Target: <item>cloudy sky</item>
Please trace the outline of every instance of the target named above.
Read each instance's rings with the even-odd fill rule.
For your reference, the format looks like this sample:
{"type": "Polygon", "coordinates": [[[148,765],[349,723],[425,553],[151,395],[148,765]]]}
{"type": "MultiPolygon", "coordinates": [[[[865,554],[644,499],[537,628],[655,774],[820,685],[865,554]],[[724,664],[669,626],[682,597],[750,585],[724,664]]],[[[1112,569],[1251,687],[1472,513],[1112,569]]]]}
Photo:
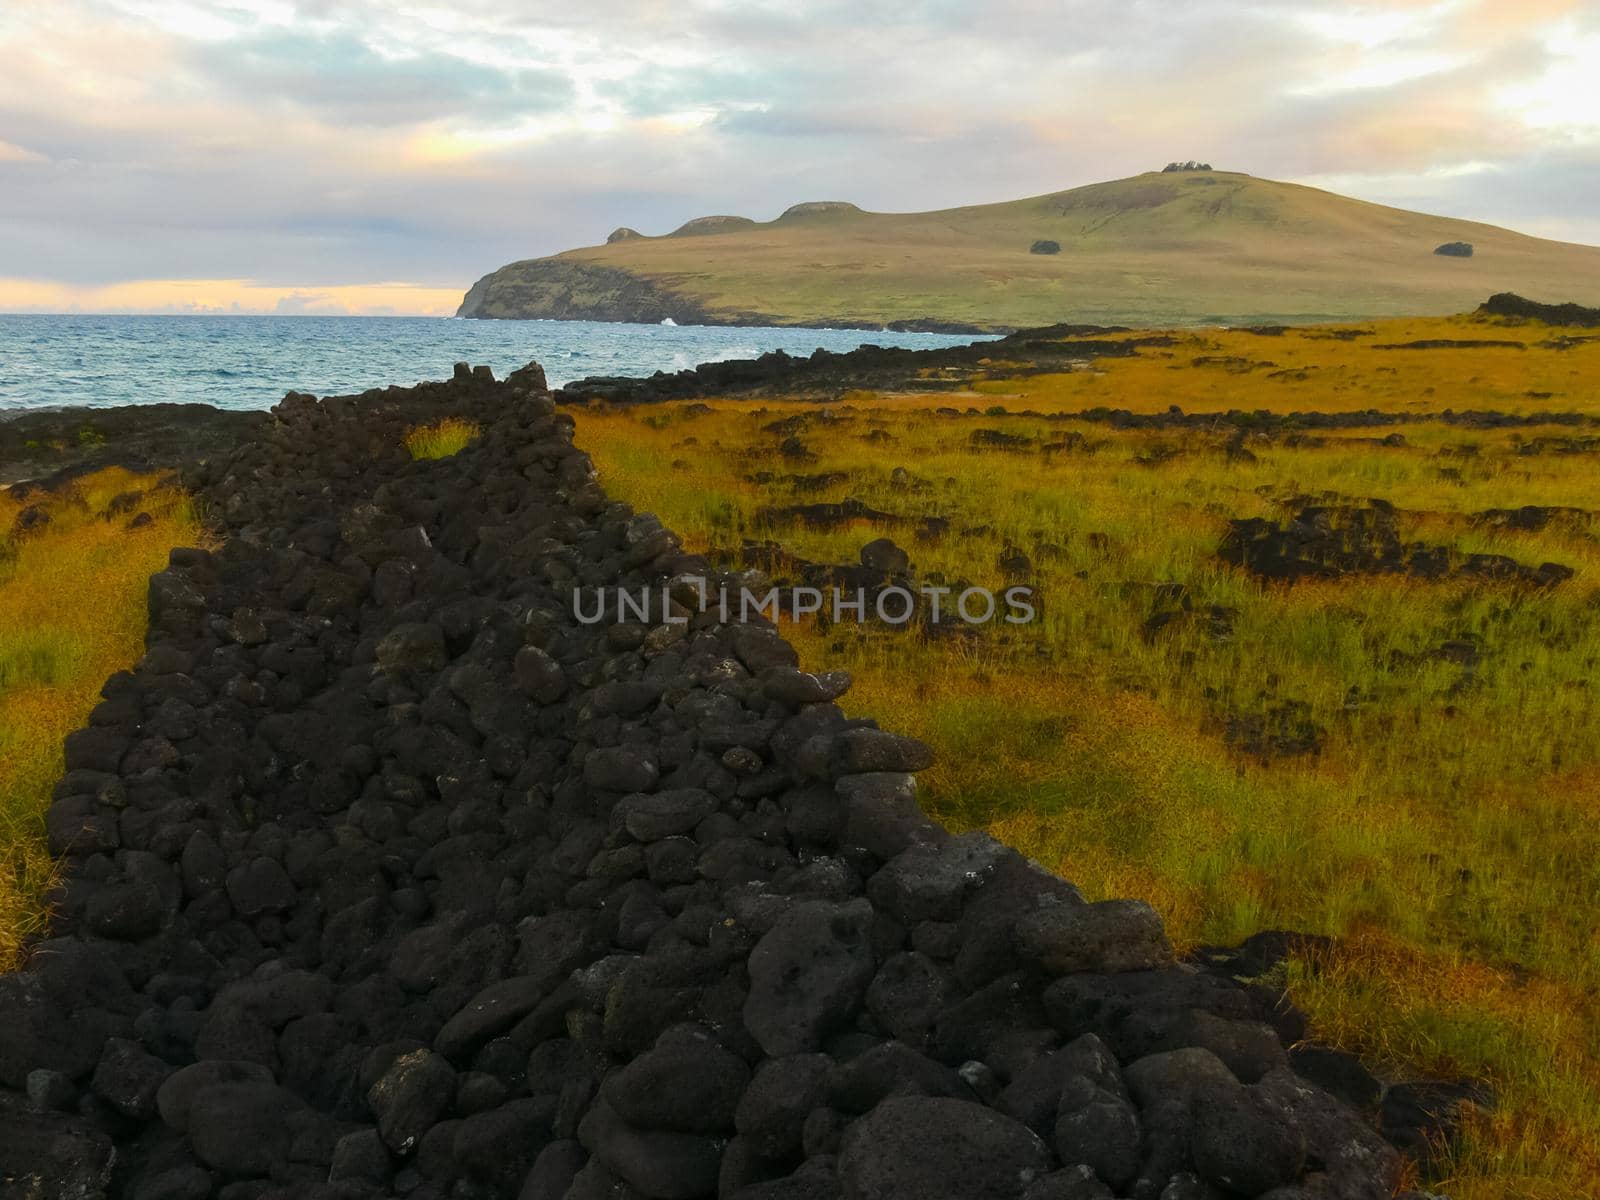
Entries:
{"type": "Polygon", "coordinates": [[[1570,240],[1600,243],[1600,5],[1593,0],[1382,0],[1369,4],[1287,0],[894,0],[563,0],[0,0],[0,310],[450,312],[471,280],[504,262],[598,241],[620,223],[662,233],[692,216],[723,211],[767,219],[798,200],[838,197],[878,210],[913,210],[1008,199],[1136,173],[1177,157],[1570,240]]]}

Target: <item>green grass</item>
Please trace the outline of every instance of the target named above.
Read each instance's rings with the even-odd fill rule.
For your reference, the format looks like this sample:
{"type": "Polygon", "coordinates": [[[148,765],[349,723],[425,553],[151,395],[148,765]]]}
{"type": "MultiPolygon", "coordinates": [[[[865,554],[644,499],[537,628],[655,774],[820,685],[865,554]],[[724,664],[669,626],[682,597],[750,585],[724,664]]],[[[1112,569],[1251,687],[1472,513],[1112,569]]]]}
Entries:
{"type": "Polygon", "coordinates": [[[85,724],[107,676],[132,664],[142,652],[147,622],[148,577],[164,568],[172,546],[196,544],[203,535],[189,499],[176,489],[154,487],[160,480],[115,468],[82,478],[65,491],[20,501],[0,492],[0,529],[9,531],[24,503],[42,505],[52,520],[34,533],[0,540],[0,972],[16,966],[28,941],[43,932],[47,918],[45,895],[54,878],[54,866],[46,850],[42,818],[63,768],[62,741],[67,734],[85,724]],[[127,516],[105,517],[106,504],[114,497],[134,490],[146,493],[138,508],[154,518],[144,529],[126,530],[127,516]]]}
{"type": "Polygon", "coordinates": [[[477,424],[458,418],[449,417],[428,425],[414,427],[405,434],[405,444],[413,459],[420,460],[442,459],[458,453],[477,439],[481,431],[477,424]]]}
{"type": "MultiPolygon", "coordinates": [[[[1433,421],[1404,425],[1405,445],[1374,447],[1371,429],[1317,431],[1315,440],[1251,439],[1252,462],[1226,456],[1226,430],[1123,431],[1089,421],[984,414],[989,395],[858,395],[851,407],[717,401],[700,416],[683,405],[579,413],[578,442],[594,455],[607,488],[719,556],[734,557],[743,541],[773,539],[808,560],[852,562],[863,543],[886,533],[908,549],[918,570],[1000,587],[999,556],[1008,543],[1033,554],[1045,613],[1038,624],[964,644],[848,626],[788,628],[808,667],[852,670],[847,707],[932,743],[939,757],[924,777],[926,806],[952,828],[985,827],[1063,873],[1092,896],[1137,895],[1158,905],[1181,943],[1233,942],[1266,927],[1336,935],[1338,948],[1327,962],[1293,964],[1287,981],[1321,1037],[1358,1050],[1384,1072],[1462,1074],[1492,1080],[1504,1102],[1465,1142],[1442,1185],[1458,1198],[1590,1195],[1600,1170],[1600,976],[1600,701],[1593,684],[1600,654],[1600,515],[1557,520],[1535,533],[1485,529],[1471,514],[1539,502],[1600,512],[1596,453],[1522,454],[1534,438],[1584,435],[1568,425],[1485,430],[1433,421]],[[1286,497],[1321,493],[1394,502],[1404,538],[1573,566],[1578,576],[1553,590],[1364,576],[1289,586],[1263,583],[1215,556],[1229,518],[1278,515],[1286,497]],[[952,535],[919,542],[906,525],[819,530],[757,518],[762,507],[852,497],[893,514],[950,518],[952,535]],[[1226,744],[1226,722],[1300,701],[1325,734],[1319,755],[1261,760],[1226,744]],[[1147,635],[1154,583],[1182,583],[1196,608],[1233,609],[1229,637],[1193,620],[1147,635]],[[813,461],[785,465],[766,424],[797,413],[813,461]],[[978,427],[1032,438],[1023,451],[974,450],[967,438],[978,427]],[[1432,652],[1466,637],[1481,648],[1471,670],[1432,652]],[[800,495],[790,473],[841,472],[843,483],[800,495]],[[1046,456],[1040,444],[1081,434],[1079,449],[1046,456]],[[1140,464],[1158,444],[1178,452],[1154,466],[1140,464]]],[[[1154,348],[1071,375],[1015,378],[996,367],[981,388],[1013,410],[1076,412],[1094,394],[1113,407],[1303,411],[1569,408],[1600,413],[1600,343],[1565,351],[1538,348],[1548,329],[1497,330],[1530,342],[1511,365],[1485,351],[1381,352],[1366,342],[1464,334],[1472,322],[1411,320],[1382,327],[1371,340],[1202,332],[1203,347],[1154,348]],[[1270,381],[1258,370],[1221,387],[1217,370],[1188,366],[1201,349],[1314,367],[1303,380],[1270,381]]]]}
{"type": "Polygon", "coordinates": [[[742,316],[780,324],[936,318],[987,328],[1036,326],[1065,321],[1139,324],[1229,321],[1303,321],[1464,311],[1496,291],[1512,290],[1543,299],[1600,303],[1600,250],[1528,237],[1493,226],[1387,208],[1311,188],[1222,171],[1168,175],[1153,173],[1022,200],[924,213],[885,214],[850,211],[781,218],[709,235],[634,238],[507,265],[473,287],[461,314],[500,317],[561,316],[574,304],[616,302],[616,280],[582,273],[584,267],[620,269],[727,321],[742,316]],[[1434,246],[1459,239],[1476,245],[1470,260],[1436,256],[1434,246]],[[1043,237],[1061,242],[1058,255],[1031,255],[1029,245],[1043,237]]]}

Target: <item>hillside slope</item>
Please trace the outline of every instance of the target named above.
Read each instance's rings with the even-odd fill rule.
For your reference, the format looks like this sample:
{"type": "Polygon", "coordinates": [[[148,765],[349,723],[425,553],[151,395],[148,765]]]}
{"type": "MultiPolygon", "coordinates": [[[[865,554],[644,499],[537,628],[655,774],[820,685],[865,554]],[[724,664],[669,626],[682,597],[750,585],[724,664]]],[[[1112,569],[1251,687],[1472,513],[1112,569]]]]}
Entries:
{"type": "Polygon", "coordinates": [[[837,202],[803,204],[764,224],[733,217],[700,218],[663,237],[647,237],[622,229],[606,244],[510,264],[477,281],[457,315],[494,318],[545,318],[769,324],[1018,328],[1069,320],[1153,324],[1199,321],[1300,321],[1459,312],[1499,290],[1600,304],[1600,248],[1537,239],[1485,224],[1400,210],[1305,187],[1219,170],[1144,175],[1006,203],[910,214],[871,213],[837,202]],[[1472,243],[1472,257],[1435,255],[1435,247],[1452,242],[1472,243]],[[1039,240],[1059,243],[1059,254],[1031,253],[1039,240]]]}

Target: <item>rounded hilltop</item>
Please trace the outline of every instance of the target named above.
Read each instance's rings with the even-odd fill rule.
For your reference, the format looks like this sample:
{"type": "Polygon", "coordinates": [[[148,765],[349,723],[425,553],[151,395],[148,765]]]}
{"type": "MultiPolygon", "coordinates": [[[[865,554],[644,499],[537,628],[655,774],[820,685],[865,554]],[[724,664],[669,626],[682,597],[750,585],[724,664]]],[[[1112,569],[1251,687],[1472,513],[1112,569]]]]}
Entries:
{"type": "Polygon", "coordinates": [[[781,221],[793,221],[812,217],[846,215],[860,215],[864,211],[852,202],[832,200],[823,200],[798,203],[787,208],[776,220],[781,221]]]}
{"type": "Polygon", "coordinates": [[[690,219],[666,236],[675,237],[696,236],[740,231],[755,226],[756,222],[750,218],[736,215],[710,215],[690,219]]]}
{"type": "MultiPolygon", "coordinates": [[[[669,237],[686,237],[738,232],[756,228],[761,223],[745,216],[721,214],[697,217],[687,221],[664,236],[669,237]]],[[[863,210],[852,202],[833,200],[821,200],[798,203],[784,210],[771,224],[800,221],[810,218],[851,215],[863,215],[863,210]]],[[[623,226],[613,231],[605,240],[608,245],[648,237],[632,227],[623,226]]]]}

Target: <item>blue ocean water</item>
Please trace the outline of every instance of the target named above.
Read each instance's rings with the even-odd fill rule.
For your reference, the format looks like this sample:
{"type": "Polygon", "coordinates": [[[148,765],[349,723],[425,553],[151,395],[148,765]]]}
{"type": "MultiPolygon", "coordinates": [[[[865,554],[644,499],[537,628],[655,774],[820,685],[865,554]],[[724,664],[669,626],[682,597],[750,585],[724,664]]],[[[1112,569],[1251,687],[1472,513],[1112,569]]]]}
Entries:
{"type": "Polygon", "coordinates": [[[533,358],[543,364],[552,387],[591,375],[646,375],[689,368],[707,361],[753,357],[774,348],[805,355],[818,348],[844,352],[866,343],[925,348],[972,342],[975,337],[817,329],[645,325],[590,322],[457,320],[430,318],[32,315],[0,314],[0,409],[70,406],[98,407],[161,402],[199,402],[225,408],[270,408],[289,390],[328,395],[449,377],[455,361],[490,365],[500,378],[533,358]]]}

